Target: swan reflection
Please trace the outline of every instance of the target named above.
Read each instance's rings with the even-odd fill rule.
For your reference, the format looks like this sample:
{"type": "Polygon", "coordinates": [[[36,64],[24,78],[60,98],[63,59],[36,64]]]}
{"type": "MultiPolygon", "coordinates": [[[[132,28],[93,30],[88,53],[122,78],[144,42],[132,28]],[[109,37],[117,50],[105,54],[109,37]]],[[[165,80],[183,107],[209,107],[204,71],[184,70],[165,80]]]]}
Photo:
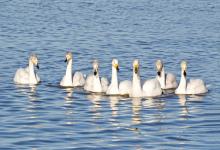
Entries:
{"type": "Polygon", "coordinates": [[[24,95],[27,96],[30,101],[34,101],[38,99],[37,98],[36,92],[37,86],[35,85],[25,85],[17,84],[15,85],[18,91],[19,92],[24,95]]]}
{"type": "Polygon", "coordinates": [[[94,114],[94,118],[100,118],[101,117],[101,113],[99,112],[98,112],[101,107],[100,101],[102,100],[103,96],[101,95],[93,94],[89,94],[88,96],[87,94],[87,99],[91,101],[92,103],[92,111],[94,114]]]}
{"type": "Polygon", "coordinates": [[[141,98],[132,98],[132,114],[133,112],[132,117],[132,123],[136,124],[140,124],[141,122],[140,113],[141,107],[142,109],[141,102],[141,98]]]}

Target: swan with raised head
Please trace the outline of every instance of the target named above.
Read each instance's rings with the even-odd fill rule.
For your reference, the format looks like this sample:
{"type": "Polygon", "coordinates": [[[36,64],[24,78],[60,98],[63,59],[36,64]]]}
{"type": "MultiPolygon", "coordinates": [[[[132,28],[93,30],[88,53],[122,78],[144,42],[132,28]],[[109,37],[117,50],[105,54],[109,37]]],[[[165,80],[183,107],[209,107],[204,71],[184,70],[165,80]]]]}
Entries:
{"type": "Polygon", "coordinates": [[[131,90],[129,94],[130,97],[142,97],[142,91],[141,82],[139,70],[139,60],[137,59],[136,58],[133,62],[133,74],[132,85],[131,90]]]}
{"type": "Polygon", "coordinates": [[[72,71],[72,69],[73,57],[71,52],[67,52],[66,55],[65,63],[66,61],[67,63],[67,65],[66,72],[60,83],[60,86],[65,87],[72,87],[83,86],[85,84],[85,80],[83,74],[80,72],[75,72],[73,76],[72,71]]]}
{"type": "Polygon", "coordinates": [[[187,68],[187,63],[186,61],[182,61],[181,64],[181,77],[180,82],[178,87],[175,91],[176,94],[203,94],[207,92],[208,90],[203,80],[199,79],[192,79],[188,81],[190,82],[187,82],[187,72],[186,74],[187,68]]]}
{"type": "Polygon", "coordinates": [[[157,60],[155,64],[157,71],[157,75],[156,77],[157,79],[160,83],[162,89],[173,89],[177,88],[177,84],[175,75],[171,73],[165,73],[164,65],[162,61],[163,60],[157,60]]]}
{"type": "Polygon", "coordinates": [[[25,68],[19,68],[16,72],[14,78],[14,82],[18,84],[32,84],[30,85],[38,84],[40,82],[40,78],[39,77],[35,71],[34,68],[36,66],[38,70],[39,68],[38,61],[38,57],[34,54],[32,54],[29,58],[29,65],[25,68]]]}
{"type": "Polygon", "coordinates": [[[94,60],[93,63],[93,74],[90,74],[86,79],[84,87],[85,90],[90,92],[101,93],[106,92],[108,87],[108,81],[107,79],[103,77],[100,80],[99,73],[99,64],[97,60],[94,60]]]}
{"type": "Polygon", "coordinates": [[[129,94],[131,87],[131,82],[126,80],[119,83],[118,80],[118,76],[117,74],[119,70],[119,63],[117,59],[113,59],[112,62],[112,74],[111,83],[108,88],[106,92],[107,95],[129,95],[129,94]]]}

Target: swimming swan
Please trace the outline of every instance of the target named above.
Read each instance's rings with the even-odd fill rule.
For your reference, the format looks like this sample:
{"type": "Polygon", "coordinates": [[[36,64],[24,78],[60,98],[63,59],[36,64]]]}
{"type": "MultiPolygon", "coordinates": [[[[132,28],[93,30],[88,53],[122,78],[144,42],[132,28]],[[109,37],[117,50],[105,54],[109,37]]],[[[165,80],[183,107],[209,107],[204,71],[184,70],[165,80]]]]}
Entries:
{"type": "Polygon", "coordinates": [[[142,92],[141,81],[139,71],[139,60],[137,59],[136,58],[133,62],[133,74],[132,85],[131,90],[129,94],[130,97],[142,97],[142,92]]]}
{"type": "Polygon", "coordinates": [[[157,60],[155,64],[156,66],[157,71],[157,75],[156,77],[158,81],[159,81],[162,89],[173,89],[177,88],[177,84],[175,75],[171,73],[165,73],[164,65],[162,61],[163,60],[157,60]]]}
{"type": "Polygon", "coordinates": [[[98,68],[99,70],[99,64],[97,60],[94,60],[93,63],[93,74],[90,74],[86,79],[85,86],[84,84],[84,89],[87,91],[99,93],[106,92],[108,87],[108,80],[106,78],[102,77],[100,81],[99,73],[98,68]]]}
{"type": "Polygon", "coordinates": [[[190,81],[188,83],[186,78],[187,74],[186,75],[187,68],[187,63],[186,61],[182,61],[181,64],[181,77],[180,82],[178,87],[175,91],[176,94],[202,94],[207,92],[208,90],[203,80],[199,79],[188,80],[190,81]]]}
{"type": "Polygon", "coordinates": [[[80,72],[75,72],[73,76],[72,71],[72,60],[73,62],[72,57],[73,59],[72,54],[71,52],[67,52],[66,55],[65,63],[66,61],[67,63],[67,65],[66,72],[60,83],[60,86],[65,87],[70,87],[83,86],[85,84],[85,80],[83,74],[80,72]]]}
{"type": "Polygon", "coordinates": [[[162,91],[160,83],[156,78],[151,79],[147,80],[146,80],[143,85],[143,97],[153,97],[160,96],[162,93],[162,91]]]}
{"type": "Polygon", "coordinates": [[[32,54],[29,58],[29,65],[25,68],[19,68],[16,72],[14,78],[14,82],[20,84],[32,84],[30,85],[38,84],[40,81],[40,79],[36,72],[35,74],[34,66],[36,66],[38,70],[39,69],[38,60],[37,56],[34,54],[32,54]]]}
{"type": "Polygon", "coordinates": [[[108,88],[106,92],[107,95],[129,95],[129,94],[131,87],[131,82],[126,80],[119,83],[121,84],[118,84],[118,78],[117,74],[119,70],[119,63],[117,59],[113,59],[112,62],[112,76],[111,83],[108,88]]]}

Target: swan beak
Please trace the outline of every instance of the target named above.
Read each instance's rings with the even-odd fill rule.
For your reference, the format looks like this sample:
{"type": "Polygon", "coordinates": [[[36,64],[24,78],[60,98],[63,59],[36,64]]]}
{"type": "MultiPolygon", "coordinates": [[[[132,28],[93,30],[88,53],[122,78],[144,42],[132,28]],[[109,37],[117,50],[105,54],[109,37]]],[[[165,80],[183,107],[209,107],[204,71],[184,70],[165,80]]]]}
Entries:
{"type": "Polygon", "coordinates": [[[67,58],[66,58],[64,62],[67,62],[67,58]]]}
{"type": "Polygon", "coordinates": [[[183,73],[184,77],[186,77],[186,73],[185,69],[183,73]]]}
{"type": "Polygon", "coordinates": [[[115,69],[118,71],[119,71],[119,65],[118,64],[114,64],[115,69]]]}
{"type": "Polygon", "coordinates": [[[94,71],[94,75],[96,76],[97,75],[97,71],[94,71]]]}
{"type": "Polygon", "coordinates": [[[161,76],[161,72],[159,71],[157,72],[158,76],[161,76]]]}
{"type": "Polygon", "coordinates": [[[135,71],[136,75],[138,72],[138,68],[139,67],[135,66],[135,71]]]}
{"type": "Polygon", "coordinates": [[[116,69],[119,73],[119,66],[117,66],[116,69]]]}
{"type": "Polygon", "coordinates": [[[39,65],[37,63],[36,68],[39,69],[39,65]]]}

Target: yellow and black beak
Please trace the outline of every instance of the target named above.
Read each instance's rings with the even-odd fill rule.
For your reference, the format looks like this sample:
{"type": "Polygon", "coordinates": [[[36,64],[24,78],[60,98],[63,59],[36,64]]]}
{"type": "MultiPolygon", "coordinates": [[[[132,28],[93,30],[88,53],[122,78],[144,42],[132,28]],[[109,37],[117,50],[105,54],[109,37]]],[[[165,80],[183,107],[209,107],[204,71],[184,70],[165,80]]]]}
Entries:
{"type": "Polygon", "coordinates": [[[67,60],[68,62],[67,57],[64,62],[67,62],[67,60]]]}
{"type": "Polygon", "coordinates": [[[134,68],[135,73],[137,74],[139,69],[138,65],[135,65],[134,68]]]}
{"type": "Polygon", "coordinates": [[[119,70],[119,66],[120,65],[116,64],[113,66],[115,67],[118,72],[119,70]]]}

